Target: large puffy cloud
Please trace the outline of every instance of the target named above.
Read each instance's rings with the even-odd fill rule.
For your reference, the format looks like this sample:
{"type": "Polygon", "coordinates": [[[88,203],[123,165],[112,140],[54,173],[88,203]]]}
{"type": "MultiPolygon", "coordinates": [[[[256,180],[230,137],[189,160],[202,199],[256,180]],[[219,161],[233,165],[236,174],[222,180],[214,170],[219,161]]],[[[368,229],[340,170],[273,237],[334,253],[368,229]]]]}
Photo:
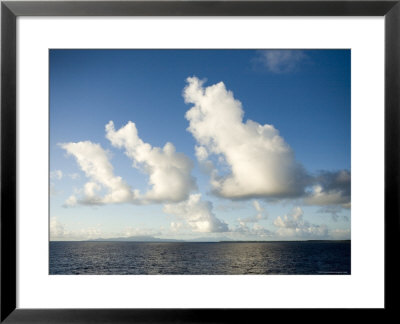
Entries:
{"type": "Polygon", "coordinates": [[[144,194],[140,194],[138,190],[132,190],[122,178],[114,175],[113,168],[107,153],[100,145],[88,141],[73,143],[59,144],[67,153],[74,156],[79,166],[84,172],[89,181],[83,186],[83,197],[79,199],[74,195],[70,196],[63,206],[70,207],[79,204],[91,204],[124,203],[144,204],[155,202],[178,202],[187,199],[191,190],[196,188],[195,179],[190,175],[193,165],[190,159],[183,154],[176,152],[173,144],[167,142],[163,148],[153,147],[139,138],[135,124],[130,122],[116,132],[112,121],[106,125],[106,136],[114,146],[125,149],[125,153],[133,160],[133,167],[142,168],[149,176],[150,190],[144,194]],[[106,191],[105,195],[100,195],[104,189],[106,191]]]}
{"type": "MultiPolygon", "coordinates": [[[[227,224],[218,219],[212,212],[212,206],[211,202],[201,200],[201,194],[191,194],[187,200],[179,203],[171,204],[166,204],[163,209],[164,212],[176,216],[188,224],[191,229],[195,232],[225,232],[229,231],[227,224]]],[[[182,226],[178,223],[172,223],[172,228],[176,229],[182,226]]]]}
{"type": "Polygon", "coordinates": [[[195,180],[191,175],[191,171],[193,167],[192,161],[182,153],[176,152],[174,145],[171,143],[166,143],[163,148],[153,147],[149,144],[144,142],[139,138],[136,126],[133,122],[129,122],[118,130],[116,132],[114,124],[111,120],[106,126],[106,137],[109,139],[113,146],[125,149],[125,154],[133,160],[133,167],[142,167],[149,177],[149,182],[151,189],[140,198],[144,201],[151,202],[178,202],[187,199],[190,191],[196,188],[195,180]]]}
{"type": "Polygon", "coordinates": [[[312,190],[305,199],[305,203],[310,205],[325,206],[334,205],[338,205],[345,208],[350,208],[351,202],[351,177],[350,172],[344,170],[336,172],[332,172],[324,171],[319,174],[315,179],[316,184],[313,186],[312,190]]]}
{"type": "Polygon", "coordinates": [[[243,111],[241,103],[235,99],[232,92],[227,90],[223,82],[204,88],[202,81],[195,77],[189,77],[183,93],[185,101],[194,105],[186,114],[186,118],[190,123],[188,128],[199,144],[195,151],[200,163],[210,162],[207,158],[212,154],[219,156],[230,168],[230,173],[223,175],[218,175],[215,169],[210,173],[212,177],[211,184],[215,193],[225,198],[238,199],[257,197],[293,197],[302,195],[309,178],[301,165],[296,162],[293,151],[280,135],[277,129],[267,124],[263,125],[250,120],[243,122],[243,111]]]}
{"type": "Polygon", "coordinates": [[[278,229],[276,233],[281,237],[290,238],[327,238],[329,233],[328,228],[322,224],[322,226],[318,225],[311,224],[303,218],[303,210],[299,207],[295,207],[290,214],[279,217],[275,219],[274,224],[278,229]]]}
{"type": "Polygon", "coordinates": [[[66,203],[67,206],[72,206],[79,202],[83,204],[96,204],[117,203],[130,202],[134,200],[135,193],[131,189],[124,181],[121,177],[114,175],[113,169],[106,151],[98,144],[93,143],[89,141],[83,141],[83,142],[59,144],[69,154],[74,156],[78,164],[90,181],[85,184],[84,189],[84,197],[79,201],[74,195],[69,198],[66,203]],[[106,190],[105,196],[100,196],[99,194],[102,189],[106,190]]]}

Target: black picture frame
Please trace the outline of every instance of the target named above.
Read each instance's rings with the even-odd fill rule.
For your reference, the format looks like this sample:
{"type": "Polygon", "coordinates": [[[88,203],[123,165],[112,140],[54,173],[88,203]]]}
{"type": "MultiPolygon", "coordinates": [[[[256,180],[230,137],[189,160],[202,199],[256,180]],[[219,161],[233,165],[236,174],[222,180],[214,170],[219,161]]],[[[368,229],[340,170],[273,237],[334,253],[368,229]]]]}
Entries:
{"type": "Polygon", "coordinates": [[[399,211],[400,204],[399,185],[400,175],[399,170],[400,144],[399,140],[400,112],[400,0],[390,1],[339,1],[325,0],[303,1],[265,1],[13,1],[1,1],[1,243],[1,322],[8,323],[191,323],[206,322],[210,323],[235,322],[252,323],[267,320],[271,314],[281,313],[288,309],[114,309],[16,309],[17,290],[16,281],[16,195],[17,185],[16,162],[16,39],[16,19],[20,16],[384,16],[385,20],[385,220],[385,305],[384,309],[367,310],[299,309],[291,311],[307,320],[327,315],[312,315],[308,312],[329,312],[330,318],[341,320],[342,312],[362,312],[371,319],[375,318],[380,320],[390,312],[395,312],[397,307],[396,293],[399,285],[396,263],[400,224],[399,211]]]}

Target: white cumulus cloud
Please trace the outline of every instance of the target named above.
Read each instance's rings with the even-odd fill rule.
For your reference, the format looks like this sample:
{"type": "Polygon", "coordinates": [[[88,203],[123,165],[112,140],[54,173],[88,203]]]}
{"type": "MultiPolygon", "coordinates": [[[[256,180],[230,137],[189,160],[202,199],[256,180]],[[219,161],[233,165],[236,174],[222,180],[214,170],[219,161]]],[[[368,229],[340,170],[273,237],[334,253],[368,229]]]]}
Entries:
{"type": "MultiPolygon", "coordinates": [[[[59,145],[69,154],[74,156],[79,166],[89,179],[91,180],[84,185],[84,197],[78,202],[85,204],[96,204],[117,203],[130,202],[134,200],[134,193],[121,177],[114,175],[113,168],[106,151],[98,144],[93,143],[89,141],[61,144],[59,145]],[[102,188],[106,191],[105,195],[99,195],[102,188]]],[[[75,205],[78,201],[75,196],[71,196],[65,204],[70,206],[75,205]]]]}
{"type": "Polygon", "coordinates": [[[188,131],[192,133],[198,144],[196,154],[199,160],[204,163],[209,155],[215,155],[219,157],[219,165],[222,170],[224,162],[231,171],[222,175],[215,171],[210,173],[212,177],[211,184],[215,193],[226,198],[237,199],[261,197],[293,197],[302,195],[308,178],[302,166],[296,162],[293,151],[280,135],[277,129],[267,124],[263,125],[251,120],[243,121],[244,114],[241,102],[235,99],[232,92],[227,90],[223,82],[218,83],[205,88],[202,81],[195,77],[189,77],[183,95],[186,103],[194,104],[192,108],[188,110],[185,117],[189,122],[188,131]]]}
{"type": "MultiPolygon", "coordinates": [[[[185,201],[173,204],[168,204],[164,205],[163,211],[168,214],[174,215],[186,222],[194,232],[226,232],[229,230],[227,224],[216,217],[212,211],[212,202],[201,200],[201,194],[193,194],[185,201]]],[[[175,229],[182,226],[181,224],[174,222],[172,226],[175,229]]]]}
{"type": "Polygon", "coordinates": [[[63,206],[66,207],[74,207],[78,204],[78,200],[76,196],[75,195],[71,195],[65,202],[63,206]]]}
{"type": "Polygon", "coordinates": [[[110,141],[113,146],[125,149],[125,153],[133,162],[133,166],[137,168],[142,167],[149,177],[149,182],[151,188],[141,199],[150,202],[178,202],[187,199],[190,192],[196,188],[195,179],[190,175],[194,164],[185,154],[177,152],[173,144],[168,141],[163,148],[153,147],[149,144],[144,142],[139,138],[136,126],[133,122],[129,122],[118,130],[116,132],[114,124],[111,120],[106,126],[106,136],[110,141]]]}

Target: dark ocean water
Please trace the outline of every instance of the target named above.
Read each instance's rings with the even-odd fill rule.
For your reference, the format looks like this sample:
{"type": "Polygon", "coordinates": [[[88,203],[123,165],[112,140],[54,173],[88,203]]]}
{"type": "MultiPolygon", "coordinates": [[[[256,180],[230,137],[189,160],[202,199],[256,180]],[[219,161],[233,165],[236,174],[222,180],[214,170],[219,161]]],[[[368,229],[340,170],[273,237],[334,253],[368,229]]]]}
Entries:
{"type": "Polygon", "coordinates": [[[351,269],[350,264],[350,242],[274,242],[194,243],[101,242],[50,242],[49,274],[93,274],[97,275],[154,274],[216,274],[220,275],[239,274],[350,274],[351,269]]]}

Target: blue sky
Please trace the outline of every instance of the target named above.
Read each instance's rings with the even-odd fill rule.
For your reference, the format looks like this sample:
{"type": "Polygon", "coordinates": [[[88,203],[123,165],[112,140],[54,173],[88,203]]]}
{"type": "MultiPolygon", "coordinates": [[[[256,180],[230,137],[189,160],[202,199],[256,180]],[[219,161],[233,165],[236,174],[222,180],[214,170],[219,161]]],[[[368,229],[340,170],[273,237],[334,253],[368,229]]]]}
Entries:
{"type": "Polygon", "coordinates": [[[350,50],[50,50],[50,227],[52,240],[77,240],[107,237],[146,235],[169,238],[190,239],[198,237],[267,240],[302,239],[350,239],[350,50]]]}

